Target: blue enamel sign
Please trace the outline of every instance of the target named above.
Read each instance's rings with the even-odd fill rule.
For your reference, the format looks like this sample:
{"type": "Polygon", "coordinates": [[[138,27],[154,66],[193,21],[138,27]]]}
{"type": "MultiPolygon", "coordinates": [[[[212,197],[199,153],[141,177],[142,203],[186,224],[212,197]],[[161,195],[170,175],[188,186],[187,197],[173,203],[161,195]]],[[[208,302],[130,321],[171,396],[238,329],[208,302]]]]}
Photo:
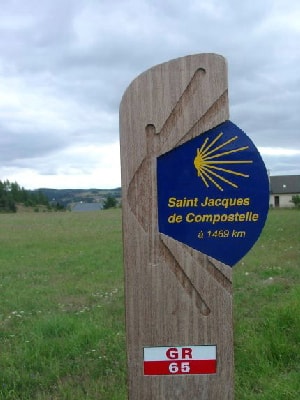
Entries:
{"type": "Polygon", "coordinates": [[[257,240],[264,226],[269,206],[269,181],[267,172],[259,152],[250,139],[242,130],[230,121],[226,122],[204,133],[167,153],[157,158],[158,214],[159,232],[171,237],[228,265],[232,266],[246,254],[257,240]]]}

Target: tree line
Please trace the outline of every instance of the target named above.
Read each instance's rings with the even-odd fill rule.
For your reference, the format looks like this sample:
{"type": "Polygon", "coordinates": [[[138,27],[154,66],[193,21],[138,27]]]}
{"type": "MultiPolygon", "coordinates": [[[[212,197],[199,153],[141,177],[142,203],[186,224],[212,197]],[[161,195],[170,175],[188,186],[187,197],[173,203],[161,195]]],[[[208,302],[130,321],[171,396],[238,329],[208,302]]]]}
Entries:
{"type": "Polygon", "coordinates": [[[0,212],[16,212],[18,203],[24,204],[26,206],[30,207],[34,207],[39,205],[43,205],[51,208],[49,204],[48,198],[40,190],[34,191],[30,191],[21,186],[16,182],[10,182],[9,180],[1,181],[0,179],[0,212]]]}

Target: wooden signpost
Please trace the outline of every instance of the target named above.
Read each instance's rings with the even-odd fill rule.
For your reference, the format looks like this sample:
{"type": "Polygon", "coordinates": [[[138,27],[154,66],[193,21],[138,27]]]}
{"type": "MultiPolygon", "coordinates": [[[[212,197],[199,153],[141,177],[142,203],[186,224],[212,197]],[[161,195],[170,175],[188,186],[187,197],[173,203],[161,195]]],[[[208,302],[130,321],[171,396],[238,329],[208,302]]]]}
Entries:
{"type": "Polygon", "coordinates": [[[227,66],[224,57],[213,54],[201,54],[180,58],[154,67],[137,77],[126,90],[120,106],[120,124],[123,226],[129,400],[165,400],[170,399],[233,400],[232,265],[247,252],[259,235],[264,223],[266,214],[266,197],[265,180],[257,195],[253,190],[258,175],[267,176],[260,158],[252,143],[240,129],[229,121],[227,74],[227,66]],[[234,246],[242,250],[235,252],[234,246]]]}

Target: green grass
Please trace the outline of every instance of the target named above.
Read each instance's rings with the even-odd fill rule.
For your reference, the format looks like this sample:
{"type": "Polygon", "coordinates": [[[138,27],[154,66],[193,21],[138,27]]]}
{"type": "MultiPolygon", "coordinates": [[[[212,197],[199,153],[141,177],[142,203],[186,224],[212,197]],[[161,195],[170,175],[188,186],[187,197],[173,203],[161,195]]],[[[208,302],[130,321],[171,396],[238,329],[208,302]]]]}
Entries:
{"type": "MultiPolygon", "coordinates": [[[[121,230],[121,210],[108,210],[94,213],[33,213],[0,215],[0,400],[78,400],[89,399],[126,400],[126,377],[123,276],[121,230]]],[[[269,215],[266,226],[259,240],[251,251],[234,269],[234,315],[236,400],[298,400],[300,396],[300,361],[299,357],[300,331],[300,253],[299,237],[300,212],[296,210],[272,210],[269,215]]]]}
{"type": "Polygon", "coordinates": [[[269,213],[268,221],[259,240],[254,247],[234,269],[235,360],[236,398],[240,400],[295,400],[300,399],[300,253],[300,212],[296,210],[274,210],[269,213]]]}
{"type": "Polygon", "coordinates": [[[125,351],[122,256],[120,210],[97,213],[50,213],[1,215],[0,232],[0,376],[0,398],[4,400],[15,399],[29,400],[38,399],[116,399],[125,398],[125,351]]]}

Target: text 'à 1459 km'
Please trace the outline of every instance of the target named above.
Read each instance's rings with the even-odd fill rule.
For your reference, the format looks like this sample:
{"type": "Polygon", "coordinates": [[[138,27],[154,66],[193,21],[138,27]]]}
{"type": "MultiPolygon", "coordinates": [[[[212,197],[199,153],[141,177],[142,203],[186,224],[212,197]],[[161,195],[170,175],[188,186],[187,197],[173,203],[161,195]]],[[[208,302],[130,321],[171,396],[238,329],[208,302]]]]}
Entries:
{"type": "Polygon", "coordinates": [[[245,238],[246,236],[246,232],[245,230],[241,230],[231,229],[233,230],[225,229],[218,229],[216,230],[200,231],[198,234],[198,239],[211,238],[245,238]]]}

